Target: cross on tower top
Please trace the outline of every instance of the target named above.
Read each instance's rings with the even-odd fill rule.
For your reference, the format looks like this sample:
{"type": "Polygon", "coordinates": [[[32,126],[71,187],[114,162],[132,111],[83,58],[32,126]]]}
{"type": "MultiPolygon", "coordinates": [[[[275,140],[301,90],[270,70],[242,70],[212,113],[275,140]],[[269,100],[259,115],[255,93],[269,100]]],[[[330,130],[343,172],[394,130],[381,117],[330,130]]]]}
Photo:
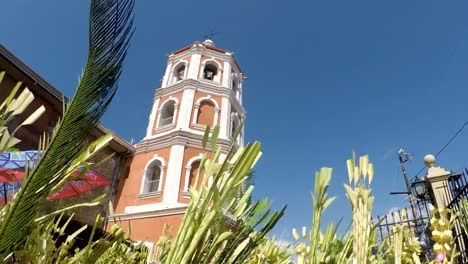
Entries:
{"type": "Polygon", "coordinates": [[[214,36],[219,34],[219,32],[216,32],[212,30],[209,30],[211,31],[207,34],[203,36],[202,35],[202,39],[207,40],[213,40],[214,36]]]}

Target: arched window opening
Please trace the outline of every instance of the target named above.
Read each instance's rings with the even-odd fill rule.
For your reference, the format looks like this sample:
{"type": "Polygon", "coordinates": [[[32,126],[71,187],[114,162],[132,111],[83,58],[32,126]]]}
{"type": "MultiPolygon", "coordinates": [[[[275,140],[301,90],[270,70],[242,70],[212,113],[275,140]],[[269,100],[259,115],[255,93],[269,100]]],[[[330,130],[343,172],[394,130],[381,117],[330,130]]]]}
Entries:
{"type": "Polygon", "coordinates": [[[161,127],[170,124],[172,124],[174,120],[175,105],[175,101],[171,100],[164,105],[161,111],[159,124],[158,127],[161,127]]]}
{"type": "Polygon", "coordinates": [[[238,116],[237,113],[233,113],[232,117],[231,126],[231,137],[234,137],[237,130],[239,129],[240,125],[240,121],[238,116]]]}
{"type": "Polygon", "coordinates": [[[146,180],[144,192],[148,193],[151,192],[155,192],[159,191],[159,188],[161,180],[161,164],[159,161],[155,161],[150,167],[147,171],[146,176],[146,180]]]}
{"type": "MultiPolygon", "coordinates": [[[[196,161],[191,164],[189,179],[188,184],[189,188],[193,186],[194,186],[195,183],[197,179],[196,179],[198,171],[200,167],[200,161],[196,161]]],[[[197,188],[198,187],[199,187],[203,179],[201,174],[200,177],[198,180],[197,188]]]]}
{"type": "Polygon", "coordinates": [[[214,79],[217,74],[218,70],[216,66],[211,64],[206,64],[208,65],[205,65],[203,73],[203,78],[209,80],[214,80],[214,79]]]}
{"type": "Polygon", "coordinates": [[[213,125],[214,118],[215,114],[215,107],[213,103],[209,101],[202,101],[200,105],[196,122],[197,124],[206,125],[213,125]]]}
{"type": "Polygon", "coordinates": [[[174,73],[175,77],[175,79],[176,81],[180,81],[184,79],[185,73],[185,65],[182,65],[180,66],[176,69],[174,73]]]}
{"type": "Polygon", "coordinates": [[[235,94],[237,94],[238,88],[238,84],[236,79],[233,79],[232,84],[232,90],[233,90],[235,94]]]}

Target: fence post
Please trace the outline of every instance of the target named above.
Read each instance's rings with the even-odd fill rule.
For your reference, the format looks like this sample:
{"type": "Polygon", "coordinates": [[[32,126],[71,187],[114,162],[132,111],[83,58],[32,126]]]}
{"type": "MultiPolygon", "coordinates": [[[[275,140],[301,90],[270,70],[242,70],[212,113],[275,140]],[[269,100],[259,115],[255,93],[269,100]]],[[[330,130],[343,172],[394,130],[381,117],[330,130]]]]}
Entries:
{"type": "Polygon", "coordinates": [[[424,163],[428,168],[426,176],[426,179],[429,184],[431,195],[432,202],[434,206],[440,209],[446,208],[448,204],[452,201],[453,197],[450,191],[448,180],[451,175],[451,171],[446,171],[444,168],[435,166],[435,162],[436,160],[434,156],[429,154],[424,157],[424,163]]]}
{"type": "MultiPolygon", "coordinates": [[[[448,171],[441,167],[436,167],[435,164],[436,158],[432,155],[426,155],[424,158],[424,162],[428,168],[426,176],[426,180],[429,182],[432,201],[433,205],[440,209],[444,209],[447,208],[454,198],[448,180],[452,173],[448,171]]],[[[460,223],[457,219],[454,224],[454,229],[455,233],[454,238],[457,245],[457,250],[462,254],[458,257],[460,258],[460,263],[467,263],[468,257],[467,252],[468,248],[463,237],[463,231],[460,223]]]]}

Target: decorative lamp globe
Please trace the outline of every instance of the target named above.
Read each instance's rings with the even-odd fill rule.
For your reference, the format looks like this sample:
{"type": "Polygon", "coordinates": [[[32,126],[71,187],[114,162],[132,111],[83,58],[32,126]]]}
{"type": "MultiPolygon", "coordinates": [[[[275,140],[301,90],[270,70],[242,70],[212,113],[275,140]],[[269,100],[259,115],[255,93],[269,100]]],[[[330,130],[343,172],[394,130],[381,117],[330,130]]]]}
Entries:
{"type": "Polygon", "coordinates": [[[420,199],[422,199],[426,198],[427,190],[426,183],[424,179],[420,179],[413,182],[411,187],[414,196],[420,199]]]}

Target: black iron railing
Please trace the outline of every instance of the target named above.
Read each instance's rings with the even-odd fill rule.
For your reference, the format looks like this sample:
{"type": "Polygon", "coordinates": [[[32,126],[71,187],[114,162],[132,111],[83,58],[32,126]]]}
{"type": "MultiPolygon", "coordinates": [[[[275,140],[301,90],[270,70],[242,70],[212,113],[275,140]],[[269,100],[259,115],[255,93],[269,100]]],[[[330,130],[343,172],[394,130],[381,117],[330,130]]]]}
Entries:
{"type": "Polygon", "coordinates": [[[430,237],[428,232],[430,213],[430,202],[426,200],[417,200],[412,198],[411,205],[404,209],[391,211],[385,215],[373,218],[373,223],[377,226],[375,226],[377,234],[377,241],[380,245],[385,238],[392,234],[394,227],[405,224],[404,225],[411,230],[415,237],[420,238],[422,249],[422,258],[429,259],[432,254],[432,249],[430,241],[430,237]],[[406,210],[406,216],[403,215],[403,210],[406,210]]]}
{"type": "Polygon", "coordinates": [[[455,224],[455,226],[452,231],[458,251],[459,251],[458,263],[468,263],[468,238],[463,229],[463,222],[460,218],[464,218],[468,217],[468,215],[464,215],[462,210],[460,212],[460,207],[463,200],[468,198],[468,180],[467,182],[468,169],[461,173],[455,174],[449,177],[448,183],[448,187],[446,191],[446,195],[451,199],[447,207],[461,213],[460,217],[455,224]]]}

